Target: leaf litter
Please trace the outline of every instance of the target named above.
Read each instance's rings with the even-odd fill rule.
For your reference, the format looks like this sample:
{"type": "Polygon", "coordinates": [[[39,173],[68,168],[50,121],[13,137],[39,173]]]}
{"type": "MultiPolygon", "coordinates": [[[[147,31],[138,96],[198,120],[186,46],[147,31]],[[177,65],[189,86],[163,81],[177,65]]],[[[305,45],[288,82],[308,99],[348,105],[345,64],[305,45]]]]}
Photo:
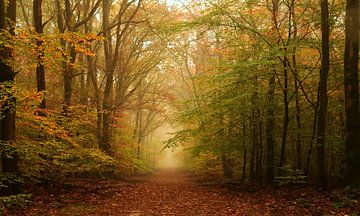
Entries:
{"type": "Polygon", "coordinates": [[[354,200],[351,205],[340,208],[335,207],[331,192],[322,192],[316,191],[310,187],[262,187],[255,190],[248,190],[253,185],[243,186],[236,189],[214,184],[204,186],[196,182],[182,171],[169,169],[162,171],[151,177],[144,176],[125,180],[103,180],[75,179],[65,185],[48,188],[37,188],[33,191],[34,199],[30,205],[23,209],[13,209],[5,211],[4,215],[79,215],[100,216],[111,215],[115,216],[120,215],[138,216],[149,215],[178,215],[191,216],[208,215],[212,216],[243,215],[280,215],[284,216],[297,215],[360,215],[360,203],[358,198],[354,200]]]}

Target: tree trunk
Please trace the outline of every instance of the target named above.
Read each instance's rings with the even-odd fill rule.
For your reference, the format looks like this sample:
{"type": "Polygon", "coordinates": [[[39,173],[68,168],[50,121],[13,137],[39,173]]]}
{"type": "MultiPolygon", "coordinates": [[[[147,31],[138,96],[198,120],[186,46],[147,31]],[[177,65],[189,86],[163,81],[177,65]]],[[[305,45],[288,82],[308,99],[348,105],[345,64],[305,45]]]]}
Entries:
{"type": "Polygon", "coordinates": [[[256,180],[255,171],[255,153],[257,145],[256,146],[257,138],[256,130],[255,115],[255,111],[253,106],[252,115],[251,125],[252,135],[252,144],[251,149],[250,166],[249,173],[250,181],[253,182],[256,180]]]}
{"type": "Polygon", "coordinates": [[[301,129],[301,110],[299,96],[298,86],[298,82],[299,81],[295,80],[295,89],[297,89],[295,93],[296,113],[296,124],[297,128],[296,137],[296,149],[295,168],[299,170],[303,169],[302,168],[302,152],[301,154],[302,148],[301,129]]]}
{"type": "Polygon", "coordinates": [[[110,126],[111,120],[111,112],[110,110],[111,108],[108,102],[109,101],[104,101],[103,106],[103,112],[102,119],[103,123],[102,128],[102,141],[100,147],[104,152],[110,155],[112,154],[111,145],[110,147],[111,134],[111,130],[110,126]]]}
{"type": "Polygon", "coordinates": [[[232,168],[231,165],[231,160],[227,158],[228,157],[224,154],[222,154],[221,157],[222,161],[223,173],[225,178],[230,179],[232,178],[233,174],[232,168]]]}
{"type": "Polygon", "coordinates": [[[45,93],[46,87],[45,78],[45,74],[44,61],[43,42],[41,38],[43,33],[42,12],[42,0],[34,0],[33,3],[33,16],[35,32],[37,33],[39,38],[36,40],[37,50],[37,63],[36,70],[37,86],[37,90],[38,92],[42,92],[44,94],[42,99],[39,105],[39,110],[38,114],[44,117],[45,113],[46,104],[45,93]]]}
{"type": "Polygon", "coordinates": [[[244,183],[246,179],[247,158],[247,154],[246,137],[246,118],[244,118],[243,129],[243,160],[242,173],[242,177],[241,182],[244,183]]]}
{"type": "Polygon", "coordinates": [[[100,147],[104,152],[108,154],[112,154],[110,143],[111,130],[110,126],[111,120],[111,113],[112,111],[111,102],[113,83],[114,72],[115,66],[113,62],[114,57],[112,52],[112,41],[111,34],[108,28],[109,26],[109,19],[110,13],[111,1],[107,0],[103,0],[103,22],[102,24],[104,40],[105,65],[106,81],[103,96],[104,97],[103,102],[103,112],[102,141],[100,147]]]}
{"type": "MultiPolygon", "coordinates": [[[[19,170],[18,165],[18,155],[16,149],[14,145],[16,140],[16,126],[15,122],[16,116],[16,99],[13,91],[15,74],[13,68],[6,62],[12,58],[11,49],[2,45],[1,44],[0,51],[1,57],[0,66],[1,75],[0,78],[0,84],[3,90],[3,97],[7,97],[7,99],[4,103],[1,108],[0,129],[0,140],[3,144],[8,145],[7,151],[3,150],[1,156],[2,168],[2,172],[7,173],[12,173],[16,174],[19,170]]],[[[7,14],[4,0],[0,0],[0,31],[8,31],[13,37],[15,34],[14,30],[16,19],[16,0],[12,0],[8,1],[7,14]],[[11,22],[7,23],[7,18],[11,22]]],[[[20,188],[19,185],[10,184],[8,190],[11,192],[18,192],[20,188]]]]}
{"type": "MultiPolygon", "coordinates": [[[[80,104],[86,107],[87,107],[88,101],[88,87],[87,82],[88,84],[88,79],[86,79],[86,70],[81,70],[80,74],[79,83],[79,90],[80,88],[79,96],[80,96],[79,100],[80,104]]],[[[84,54],[80,54],[78,57],[78,61],[80,64],[84,62],[85,55],[84,54]]]]}
{"type": "Polygon", "coordinates": [[[320,189],[325,189],[327,184],[326,182],[325,165],[325,143],[326,121],[326,116],[328,100],[327,89],[327,83],[329,68],[329,21],[328,0],[321,0],[321,21],[322,43],[321,68],[320,73],[320,78],[318,92],[318,99],[319,103],[317,127],[317,163],[317,184],[320,189]]]}
{"type": "Polygon", "coordinates": [[[286,163],[286,149],[287,135],[289,120],[289,109],[288,90],[288,66],[286,62],[286,60],[284,57],[284,70],[284,84],[283,95],[284,109],[283,126],[282,137],[280,155],[279,169],[279,173],[281,176],[283,172],[282,172],[286,163]]]}
{"type": "MultiPolygon", "coordinates": [[[[302,168],[302,157],[301,151],[302,147],[301,126],[301,112],[300,101],[299,88],[299,84],[301,84],[298,79],[299,74],[298,69],[296,55],[297,48],[295,45],[292,51],[292,60],[294,71],[294,81],[295,95],[296,117],[296,124],[297,128],[296,139],[296,151],[295,164],[295,168],[301,170],[302,168]]],[[[292,16],[291,16],[293,24],[292,23],[293,31],[293,38],[297,38],[298,37],[298,33],[297,20],[295,17],[296,12],[295,7],[295,0],[291,0],[291,12],[292,16]]]]}
{"type": "Polygon", "coordinates": [[[347,167],[346,174],[346,180],[349,185],[359,188],[360,186],[360,146],[359,99],[359,81],[358,76],[359,42],[359,0],[347,0],[346,3],[345,32],[345,42],[344,65],[344,76],[345,98],[345,145],[346,167],[347,167]]]}
{"type": "Polygon", "coordinates": [[[274,180],[275,174],[274,175],[275,163],[275,152],[274,148],[275,144],[274,135],[274,126],[275,126],[274,122],[275,114],[275,102],[274,98],[275,88],[275,71],[274,71],[271,76],[269,82],[268,92],[267,97],[267,117],[265,133],[266,141],[266,183],[268,184],[272,184],[274,180]]]}
{"type": "Polygon", "coordinates": [[[97,82],[96,71],[94,67],[94,58],[90,56],[86,56],[87,66],[87,71],[90,82],[91,81],[94,91],[96,106],[97,115],[96,126],[96,134],[98,143],[98,147],[100,147],[102,142],[102,110],[101,106],[100,91],[97,82]]]}
{"type": "Polygon", "coordinates": [[[316,106],[314,109],[314,115],[312,129],[312,134],[308,150],[307,152],[306,161],[304,172],[304,175],[307,176],[309,175],[310,170],[311,154],[312,156],[313,144],[315,139],[316,133],[317,124],[317,120],[319,101],[317,101],[316,106]]]}
{"type": "Polygon", "coordinates": [[[258,183],[262,183],[263,179],[263,169],[262,171],[263,166],[262,166],[263,148],[262,134],[263,129],[260,111],[259,106],[257,109],[257,122],[258,136],[258,140],[257,145],[258,143],[256,154],[256,173],[255,171],[256,178],[256,182],[258,183]]]}
{"type": "MultiPolygon", "coordinates": [[[[141,152],[141,147],[143,140],[143,133],[142,129],[143,125],[143,113],[141,108],[139,106],[138,114],[137,112],[138,118],[138,123],[137,138],[136,143],[137,141],[137,159],[140,160],[141,152]]],[[[142,101],[142,97],[141,96],[139,100],[142,101]]]]}
{"type": "Polygon", "coordinates": [[[64,97],[63,108],[63,112],[65,115],[65,116],[69,114],[69,110],[71,103],[73,86],[74,72],[73,64],[75,63],[76,58],[76,54],[75,47],[71,46],[70,51],[70,63],[65,63],[66,65],[64,68],[63,72],[64,86],[64,97]]]}

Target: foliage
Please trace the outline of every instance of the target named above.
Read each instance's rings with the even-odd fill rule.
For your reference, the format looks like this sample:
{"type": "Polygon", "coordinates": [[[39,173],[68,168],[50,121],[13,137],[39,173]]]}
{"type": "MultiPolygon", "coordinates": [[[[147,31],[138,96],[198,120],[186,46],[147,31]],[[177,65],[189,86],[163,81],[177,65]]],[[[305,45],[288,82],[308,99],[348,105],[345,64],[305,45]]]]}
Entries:
{"type": "Polygon", "coordinates": [[[198,174],[202,176],[213,176],[217,177],[222,175],[222,169],[219,157],[210,152],[206,153],[200,153],[195,159],[190,162],[194,165],[192,165],[191,170],[194,170],[196,174],[198,174]]]}
{"type": "MultiPolygon", "coordinates": [[[[277,2],[220,0],[211,2],[192,3],[189,7],[198,15],[166,27],[164,31],[173,33],[177,41],[172,43],[170,48],[174,53],[175,63],[180,66],[173,66],[174,74],[182,80],[176,82],[181,96],[173,108],[178,112],[173,123],[180,128],[166,144],[167,148],[182,145],[193,150],[193,164],[204,159],[202,154],[210,153],[217,156],[217,161],[221,163],[221,155],[236,161],[231,166],[241,169],[248,180],[264,184],[267,161],[267,137],[272,136],[274,147],[273,158],[274,168],[277,184],[304,184],[316,178],[315,160],[316,126],[316,116],[318,99],[318,88],[321,52],[320,17],[312,14],[320,14],[318,2],[309,1],[297,2],[275,1],[277,2]],[[275,76],[274,105],[270,105],[269,95],[271,75],[275,76]],[[275,168],[279,161],[281,154],[285,155],[285,168],[275,168]],[[268,130],[267,124],[271,118],[275,124],[268,130]],[[274,110],[273,114],[268,114],[269,109],[274,110]]],[[[339,50],[343,50],[344,38],[343,23],[344,1],[336,1],[330,7],[330,32],[331,68],[329,74],[329,107],[327,115],[325,158],[331,158],[326,166],[328,174],[341,176],[344,169],[344,122],[342,113],[344,109],[341,80],[343,57],[339,50]]]]}
{"type": "Polygon", "coordinates": [[[296,185],[307,184],[308,182],[308,177],[304,175],[304,173],[302,170],[296,169],[295,170],[288,166],[284,167],[283,166],[282,171],[283,175],[275,178],[275,183],[279,185],[279,186],[290,185],[296,185]]]}
{"type": "Polygon", "coordinates": [[[307,208],[309,208],[313,206],[315,206],[315,205],[311,200],[304,198],[298,198],[297,200],[296,198],[296,203],[298,203],[298,204],[307,208]]]}
{"type": "Polygon", "coordinates": [[[90,176],[103,177],[108,176],[113,173],[116,166],[116,161],[112,158],[106,155],[99,150],[80,147],[72,147],[60,142],[52,141],[54,142],[37,143],[36,146],[22,146],[19,151],[22,155],[27,165],[31,164],[33,166],[25,166],[23,170],[27,176],[37,181],[44,183],[52,183],[73,176],[90,176]]]}
{"type": "Polygon", "coordinates": [[[6,194],[10,192],[7,190],[10,185],[16,185],[18,186],[24,183],[24,178],[21,177],[16,174],[10,173],[1,173],[0,176],[0,194],[6,194]]]}
{"type": "Polygon", "coordinates": [[[0,197],[0,213],[3,213],[5,207],[7,209],[16,208],[18,209],[23,208],[30,204],[32,199],[32,195],[30,194],[16,194],[18,195],[13,195],[4,197],[0,197]]]}
{"type": "Polygon", "coordinates": [[[350,191],[346,189],[342,190],[344,191],[333,191],[330,198],[332,202],[332,205],[336,208],[341,208],[352,207],[353,205],[357,205],[359,196],[359,193],[355,191],[350,191]]]}

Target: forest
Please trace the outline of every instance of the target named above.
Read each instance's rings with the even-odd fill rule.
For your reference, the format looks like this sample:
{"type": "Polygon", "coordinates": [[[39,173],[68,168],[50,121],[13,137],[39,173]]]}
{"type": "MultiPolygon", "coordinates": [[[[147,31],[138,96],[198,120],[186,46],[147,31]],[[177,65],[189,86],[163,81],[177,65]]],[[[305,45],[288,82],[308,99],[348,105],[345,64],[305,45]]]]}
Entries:
{"type": "Polygon", "coordinates": [[[68,0],[0,0],[0,215],[354,215],[360,215],[360,127],[359,62],[360,0],[68,0]]]}

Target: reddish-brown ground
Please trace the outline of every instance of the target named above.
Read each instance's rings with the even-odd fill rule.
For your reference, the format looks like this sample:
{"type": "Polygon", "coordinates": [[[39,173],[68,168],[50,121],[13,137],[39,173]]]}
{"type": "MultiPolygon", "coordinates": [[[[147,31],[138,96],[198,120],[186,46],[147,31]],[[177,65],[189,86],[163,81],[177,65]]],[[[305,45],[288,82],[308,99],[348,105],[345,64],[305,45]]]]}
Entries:
{"type": "Polygon", "coordinates": [[[213,216],[220,215],[325,215],[348,215],[360,213],[360,205],[358,201],[352,202],[352,207],[337,209],[333,207],[334,201],[330,192],[317,192],[309,188],[294,187],[274,188],[258,188],[254,190],[250,188],[243,187],[234,192],[228,188],[214,185],[202,186],[189,179],[183,172],[176,170],[165,170],[150,178],[134,179],[128,182],[111,180],[103,181],[77,180],[70,185],[52,189],[42,189],[37,191],[33,203],[29,207],[23,210],[13,210],[6,215],[97,215],[102,216],[111,215],[115,216],[120,215],[192,215],[196,216],[207,215],[213,216]]]}

